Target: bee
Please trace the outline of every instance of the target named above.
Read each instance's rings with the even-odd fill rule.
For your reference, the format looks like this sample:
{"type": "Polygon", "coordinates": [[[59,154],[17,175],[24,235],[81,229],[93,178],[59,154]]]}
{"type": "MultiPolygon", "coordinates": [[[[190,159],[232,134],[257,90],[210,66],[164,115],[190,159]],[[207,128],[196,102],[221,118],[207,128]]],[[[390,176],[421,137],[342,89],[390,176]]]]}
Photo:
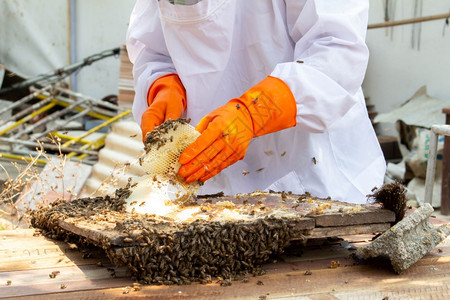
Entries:
{"type": "Polygon", "coordinates": [[[223,132],[222,137],[225,137],[229,135],[229,133],[224,133],[223,132]]]}
{"type": "Polygon", "coordinates": [[[286,155],[286,151],[282,153],[281,156],[282,157],[284,157],[286,155]]]}
{"type": "Polygon", "coordinates": [[[258,101],[259,97],[256,97],[253,101],[253,102],[255,105],[258,101]]]}
{"type": "Polygon", "coordinates": [[[126,238],[125,239],[124,237],[123,242],[128,243],[132,243],[133,241],[134,240],[128,237],[126,238]]]}
{"type": "Polygon", "coordinates": [[[141,284],[139,283],[133,283],[133,290],[135,291],[139,291],[141,288],[141,284]]]}
{"type": "Polygon", "coordinates": [[[335,269],[339,267],[340,265],[340,263],[341,262],[337,261],[332,260],[330,264],[330,267],[331,269],[335,269]]]}
{"type": "Polygon", "coordinates": [[[302,60],[298,60],[295,62],[300,63],[304,63],[304,61],[302,60]]]}
{"type": "Polygon", "coordinates": [[[250,174],[250,172],[245,170],[243,170],[242,173],[245,177],[247,175],[250,174]]]}
{"type": "Polygon", "coordinates": [[[78,249],[78,246],[76,245],[77,244],[69,243],[69,250],[74,250],[78,249]]]}
{"type": "Polygon", "coordinates": [[[139,165],[142,166],[143,164],[143,159],[141,156],[139,159],[139,165]]]}
{"type": "Polygon", "coordinates": [[[262,172],[260,171],[264,170],[264,168],[260,168],[255,171],[257,172],[262,172]]]}
{"type": "Polygon", "coordinates": [[[236,105],[237,110],[241,109],[240,108],[240,104],[238,102],[236,105]]]}
{"type": "Polygon", "coordinates": [[[133,138],[137,136],[137,134],[134,134],[129,136],[131,137],[129,138],[133,138]]]}
{"type": "Polygon", "coordinates": [[[65,284],[61,284],[60,287],[60,289],[65,289],[67,286],[65,284]]]}
{"type": "Polygon", "coordinates": [[[317,161],[315,157],[313,157],[312,160],[315,166],[317,163],[317,161]]]}

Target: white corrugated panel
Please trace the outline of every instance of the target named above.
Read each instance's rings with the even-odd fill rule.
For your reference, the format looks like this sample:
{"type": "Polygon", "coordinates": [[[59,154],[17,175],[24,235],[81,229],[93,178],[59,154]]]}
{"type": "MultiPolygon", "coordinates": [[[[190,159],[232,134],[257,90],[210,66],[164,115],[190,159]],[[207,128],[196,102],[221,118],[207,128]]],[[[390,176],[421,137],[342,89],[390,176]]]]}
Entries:
{"type": "Polygon", "coordinates": [[[98,161],[93,167],[92,172],[85,186],[85,196],[96,196],[114,192],[116,188],[126,186],[129,177],[143,176],[144,172],[139,163],[139,157],[144,153],[144,149],[140,127],[134,120],[129,119],[117,122],[111,125],[111,130],[108,134],[105,140],[105,146],[99,153],[99,157],[98,161]]]}

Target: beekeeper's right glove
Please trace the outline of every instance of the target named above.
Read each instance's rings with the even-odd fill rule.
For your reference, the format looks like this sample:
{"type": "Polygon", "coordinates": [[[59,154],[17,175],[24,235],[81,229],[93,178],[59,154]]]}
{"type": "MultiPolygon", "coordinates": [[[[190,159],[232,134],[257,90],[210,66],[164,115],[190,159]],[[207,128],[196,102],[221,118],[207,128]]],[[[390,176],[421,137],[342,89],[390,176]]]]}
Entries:
{"type": "Polygon", "coordinates": [[[149,106],[143,114],[141,121],[141,126],[143,141],[147,133],[152,131],[157,126],[170,119],[174,120],[182,117],[186,108],[186,92],[182,83],[177,74],[172,73],[163,76],[155,80],[148,90],[147,101],[149,106]]]}
{"type": "Polygon", "coordinates": [[[198,180],[203,182],[216,175],[222,170],[244,158],[252,138],[268,134],[292,127],[296,125],[297,108],[295,99],[288,85],[279,78],[268,76],[239,97],[229,101],[224,105],[216,109],[200,120],[196,128],[201,134],[180,156],[179,161],[182,165],[178,174],[189,183],[198,180]]]}

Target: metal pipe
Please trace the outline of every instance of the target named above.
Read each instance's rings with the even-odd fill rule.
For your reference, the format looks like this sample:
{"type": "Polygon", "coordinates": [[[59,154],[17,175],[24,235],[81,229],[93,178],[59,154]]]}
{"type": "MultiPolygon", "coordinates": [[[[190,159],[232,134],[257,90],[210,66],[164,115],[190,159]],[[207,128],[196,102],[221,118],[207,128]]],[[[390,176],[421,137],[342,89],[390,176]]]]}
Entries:
{"type": "Polygon", "coordinates": [[[41,146],[45,149],[48,149],[58,151],[60,150],[66,152],[74,152],[91,155],[97,156],[99,152],[87,150],[82,150],[77,148],[69,147],[65,147],[41,142],[41,143],[15,139],[7,138],[0,137],[0,142],[3,142],[9,144],[18,144],[31,147],[36,147],[40,148],[41,146]]]}
{"type": "Polygon", "coordinates": [[[33,139],[39,139],[46,136],[47,135],[52,132],[61,128],[64,128],[64,126],[77,119],[89,113],[89,109],[85,109],[87,110],[82,111],[75,115],[67,119],[66,119],[64,123],[58,126],[55,126],[50,128],[44,132],[39,134],[40,135],[33,136],[33,139]]]}
{"type": "MultiPolygon", "coordinates": [[[[107,134],[105,134],[96,140],[92,141],[91,141],[80,147],[81,150],[92,149],[97,149],[103,146],[104,145],[104,141],[106,137],[107,134]]],[[[68,154],[67,155],[66,157],[70,158],[78,154],[74,152],[72,152],[68,154]]],[[[83,154],[77,159],[82,159],[87,156],[84,154],[83,154]]]]}
{"type": "Polygon", "coordinates": [[[126,111],[114,117],[95,127],[91,129],[83,134],[79,136],[75,139],[69,141],[63,144],[64,147],[71,145],[79,141],[85,137],[93,133],[94,132],[99,130],[105,127],[119,119],[122,118],[132,112],[129,110],[126,111]]]}
{"type": "Polygon", "coordinates": [[[30,157],[28,157],[17,155],[6,153],[0,153],[0,158],[7,158],[16,160],[20,160],[30,162],[34,160],[35,160],[36,163],[42,164],[46,164],[47,162],[47,161],[39,159],[36,160],[30,157]]]}
{"type": "MultiPolygon", "coordinates": [[[[56,133],[53,135],[62,139],[71,140],[79,138],[75,136],[70,136],[66,134],[56,133]]],[[[82,139],[77,141],[80,143],[85,144],[91,143],[89,142],[91,141],[82,139]]],[[[80,149],[82,149],[81,146],[80,149]]]]}
{"type": "Polygon", "coordinates": [[[34,112],[28,115],[22,119],[11,125],[1,131],[0,132],[0,136],[13,129],[30,120],[34,117],[52,108],[57,104],[54,103],[49,103],[49,104],[34,112]]]}
{"type": "Polygon", "coordinates": [[[111,56],[118,55],[120,52],[120,47],[110,49],[90,56],[79,62],[53,71],[46,74],[39,75],[33,78],[14,84],[12,86],[0,90],[0,94],[6,93],[16,89],[26,88],[38,82],[41,82],[45,80],[54,81],[59,81],[82,67],[87,66],[95,62],[111,56]]]}
{"type": "Polygon", "coordinates": [[[437,153],[438,137],[439,134],[447,136],[450,136],[450,125],[432,125],[430,133],[430,147],[428,157],[425,186],[425,197],[424,202],[427,203],[432,204],[433,188],[435,176],[436,156],[437,153]]]}
{"type": "Polygon", "coordinates": [[[428,158],[426,175],[425,190],[425,197],[424,202],[427,203],[432,204],[433,187],[434,183],[435,173],[436,155],[437,149],[437,141],[438,143],[437,134],[431,130],[430,135],[430,146],[428,158]]]}
{"type": "MultiPolygon", "coordinates": [[[[76,1],[74,0],[70,0],[70,33],[70,63],[71,63],[77,60],[77,42],[76,35],[77,31],[76,24],[76,1]]],[[[77,74],[72,72],[70,80],[71,84],[71,89],[75,91],[77,90],[77,74]]]]}
{"type": "Polygon", "coordinates": [[[0,115],[9,110],[11,110],[16,107],[36,97],[40,94],[53,87],[50,85],[38,90],[37,90],[31,94],[28,95],[16,101],[10,105],[0,110],[0,115]]]}
{"type": "MultiPolygon", "coordinates": [[[[84,105],[86,109],[91,107],[92,114],[97,113],[97,115],[101,115],[100,117],[96,116],[93,117],[98,118],[106,120],[116,115],[118,113],[103,109],[93,105],[92,104],[90,100],[90,99],[85,98],[90,102],[88,104],[84,105]]],[[[74,100],[69,99],[69,98],[58,95],[54,98],[59,101],[67,103],[69,103],[65,105],[62,103],[60,104],[66,106],[69,104],[74,103],[74,100]]]]}
{"type": "Polygon", "coordinates": [[[437,134],[448,136],[450,136],[450,125],[433,125],[431,128],[431,130],[437,134]]]}
{"type": "MultiPolygon", "coordinates": [[[[89,116],[100,119],[107,120],[116,115],[116,114],[110,111],[106,110],[91,105],[87,105],[83,108],[75,108],[76,111],[82,111],[85,109],[90,109],[89,116]]],[[[52,101],[61,106],[67,107],[68,106],[74,103],[75,103],[75,101],[65,97],[59,96],[55,96],[57,97],[52,98],[52,101]]],[[[40,94],[35,97],[39,99],[44,99],[53,96],[44,94],[40,94]]]]}
{"type": "Polygon", "coordinates": [[[56,90],[78,98],[83,98],[87,99],[93,103],[94,103],[100,106],[106,107],[113,110],[121,111],[125,111],[125,109],[111,103],[97,99],[69,90],[61,87],[56,87],[56,90]]]}
{"type": "Polygon", "coordinates": [[[389,22],[379,23],[368,25],[367,29],[374,29],[378,28],[391,27],[400,25],[404,25],[422,22],[437,20],[442,19],[446,19],[450,18],[450,13],[445,13],[447,14],[443,14],[430,16],[415,18],[408,19],[397,21],[393,21],[389,22]]]}
{"type": "Polygon", "coordinates": [[[22,131],[11,137],[13,138],[19,138],[25,134],[32,131],[45,123],[48,123],[71,111],[76,107],[87,101],[88,100],[80,100],[61,110],[55,112],[43,118],[31,126],[28,127],[22,131]]]}
{"type": "Polygon", "coordinates": [[[45,105],[51,101],[51,98],[47,98],[34,104],[23,110],[14,115],[13,115],[6,119],[2,121],[0,121],[0,126],[1,126],[12,120],[16,120],[36,110],[42,106],[45,105]]]}

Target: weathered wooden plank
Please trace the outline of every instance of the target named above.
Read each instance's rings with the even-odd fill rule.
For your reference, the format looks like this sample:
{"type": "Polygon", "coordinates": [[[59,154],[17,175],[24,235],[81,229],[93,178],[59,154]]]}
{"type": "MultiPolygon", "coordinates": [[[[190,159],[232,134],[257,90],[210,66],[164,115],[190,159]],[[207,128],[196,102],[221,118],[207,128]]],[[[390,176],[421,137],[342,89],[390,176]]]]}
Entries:
{"type": "Polygon", "coordinates": [[[294,222],[293,221],[295,230],[306,230],[313,229],[315,226],[315,222],[314,218],[302,218],[298,220],[294,222]]]}
{"type": "Polygon", "coordinates": [[[122,240],[129,235],[124,234],[119,231],[114,231],[114,224],[105,222],[101,223],[97,223],[85,221],[75,221],[70,218],[68,219],[59,219],[59,226],[64,229],[77,235],[85,237],[93,241],[99,242],[105,238],[109,239],[111,244],[122,244],[122,240]]]}
{"type": "Polygon", "coordinates": [[[23,230],[2,231],[2,237],[0,240],[0,272],[22,270],[26,270],[59,266],[68,266],[94,264],[98,262],[107,263],[109,262],[104,253],[101,249],[89,249],[90,258],[83,258],[83,253],[77,250],[73,251],[69,250],[69,245],[61,241],[56,241],[40,236],[33,236],[35,231],[30,229],[23,230]]]}
{"type": "MultiPolygon", "coordinates": [[[[74,221],[70,218],[62,220],[63,219],[59,220],[60,227],[68,231],[73,233],[87,238],[94,241],[98,242],[106,238],[111,245],[122,246],[130,246],[130,244],[123,242],[124,238],[131,236],[121,232],[114,229],[113,223],[102,222],[104,223],[93,223],[86,221],[74,221]]],[[[315,225],[315,220],[312,218],[302,218],[292,222],[295,226],[295,230],[299,231],[303,231],[312,229],[315,225]]],[[[136,231],[132,234],[136,236],[140,235],[140,231],[136,231]]]]}
{"type": "Polygon", "coordinates": [[[8,272],[0,272],[0,298],[5,297],[27,296],[42,295],[53,293],[85,290],[104,289],[115,287],[123,287],[128,285],[132,285],[133,281],[129,277],[124,267],[115,271],[116,277],[112,278],[110,273],[106,267],[99,267],[90,265],[88,266],[75,266],[59,268],[52,268],[22,271],[8,272]],[[59,271],[55,278],[50,278],[49,274],[56,271],[59,271]],[[5,285],[6,281],[10,281],[10,285],[5,285]]]}
{"type": "Polygon", "coordinates": [[[351,225],[363,224],[380,223],[387,223],[395,221],[395,213],[389,210],[381,209],[370,209],[369,211],[365,211],[354,213],[325,214],[321,215],[314,216],[316,223],[316,227],[346,226],[351,225]]]}
{"type": "MultiPolygon", "coordinates": [[[[450,262],[448,258],[450,253],[446,247],[440,258],[430,256],[423,259],[416,265],[403,274],[398,275],[385,268],[371,265],[356,265],[354,260],[348,257],[341,257],[318,259],[312,254],[310,260],[286,263],[280,262],[263,266],[267,272],[265,276],[249,277],[249,282],[233,281],[231,286],[225,288],[216,283],[204,285],[196,284],[185,286],[158,286],[152,285],[142,286],[140,291],[131,291],[127,294],[123,294],[123,286],[115,288],[94,290],[80,290],[67,293],[67,289],[43,296],[47,299],[109,299],[122,297],[133,298],[172,299],[228,299],[232,298],[243,299],[255,299],[267,297],[267,299],[334,299],[338,298],[365,299],[380,299],[384,297],[406,299],[447,299],[450,286],[450,278],[449,274],[450,262]],[[330,268],[330,260],[338,260],[341,266],[334,269],[330,268]],[[312,273],[308,276],[304,275],[307,270],[312,273]]],[[[323,249],[308,249],[314,254],[323,249]]]]}
{"type": "MultiPolygon", "coordinates": [[[[304,259],[285,263],[280,262],[264,265],[267,275],[249,278],[249,282],[233,281],[232,286],[225,288],[216,283],[204,285],[194,284],[187,286],[142,286],[141,291],[131,291],[127,294],[123,294],[123,287],[132,285],[132,280],[125,278],[111,278],[104,268],[93,266],[74,266],[67,268],[52,268],[28,271],[0,272],[0,298],[21,297],[25,299],[35,298],[44,299],[108,299],[120,297],[136,297],[158,299],[189,298],[202,299],[244,298],[257,299],[262,296],[269,298],[300,298],[304,296],[311,298],[324,299],[328,296],[340,298],[362,298],[366,297],[380,299],[386,296],[393,298],[426,298],[447,299],[450,288],[450,237],[444,242],[400,276],[385,268],[375,267],[371,265],[355,265],[355,261],[342,253],[337,253],[334,257],[326,254],[330,251],[325,247],[304,249],[304,259]],[[340,261],[340,267],[333,269],[329,268],[331,260],[340,261]],[[56,278],[50,279],[47,275],[56,269],[61,272],[56,278]],[[306,269],[312,272],[311,276],[305,276],[306,269]],[[8,279],[12,281],[10,286],[4,285],[8,279]],[[61,284],[65,284],[65,288],[61,290],[61,284]],[[319,254],[325,251],[325,256],[319,254]]],[[[9,235],[12,244],[14,235],[9,235]]],[[[31,235],[35,231],[27,230],[31,235]]],[[[23,238],[21,243],[28,243],[23,238]]],[[[356,241],[362,238],[353,237],[356,241]]],[[[122,275],[118,269],[117,274],[122,275]]]]}
{"type": "Polygon", "coordinates": [[[391,227],[391,223],[379,223],[377,224],[372,224],[352,225],[348,226],[326,227],[317,227],[311,230],[306,236],[308,238],[322,238],[329,237],[350,235],[357,234],[363,234],[379,232],[383,232],[387,230],[391,227]]]}

